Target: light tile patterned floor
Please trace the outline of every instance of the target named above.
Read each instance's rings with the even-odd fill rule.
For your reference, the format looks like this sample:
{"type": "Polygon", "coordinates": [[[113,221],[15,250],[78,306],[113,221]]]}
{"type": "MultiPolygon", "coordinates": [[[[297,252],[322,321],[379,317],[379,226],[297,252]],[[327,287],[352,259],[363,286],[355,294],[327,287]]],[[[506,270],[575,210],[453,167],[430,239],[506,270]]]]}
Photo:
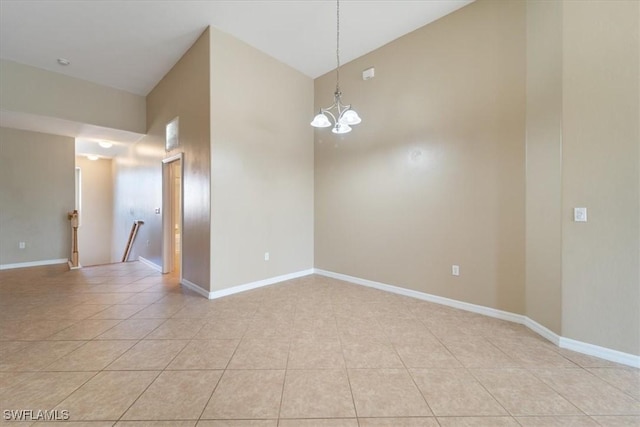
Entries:
{"type": "Polygon", "coordinates": [[[310,276],[212,301],[207,300],[177,285],[175,278],[161,275],[136,262],[69,271],[63,266],[0,271],[0,410],[39,410],[68,410],[74,426],[269,426],[273,427],[340,426],[640,426],[640,371],[560,349],[519,325],[318,276],[310,276]]]}

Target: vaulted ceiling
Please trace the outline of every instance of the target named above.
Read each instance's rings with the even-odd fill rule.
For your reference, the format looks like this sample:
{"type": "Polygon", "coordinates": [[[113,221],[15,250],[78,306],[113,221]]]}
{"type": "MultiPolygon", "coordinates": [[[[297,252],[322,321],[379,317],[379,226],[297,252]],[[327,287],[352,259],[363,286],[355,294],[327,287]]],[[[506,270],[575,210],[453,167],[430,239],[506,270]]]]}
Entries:
{"type": "MultiPolygon", "coordinates": [[[[230,34],[313,78],[336,68],[336,2],[331,0],[218,0],[204,1],[76,0],[72,1],[56,0],[1,0],[0,5],[0,57],[142,95],[146,95],[171,68],[209,24],[230,34]],[[58,57],[67,59],[72,63],[65,68],[57,63],[58,57]]],[[[341,23],[341,58],[343,63],[356,58],[470,3],[473,0],[342,0],[340,5],[341,23]]]]}

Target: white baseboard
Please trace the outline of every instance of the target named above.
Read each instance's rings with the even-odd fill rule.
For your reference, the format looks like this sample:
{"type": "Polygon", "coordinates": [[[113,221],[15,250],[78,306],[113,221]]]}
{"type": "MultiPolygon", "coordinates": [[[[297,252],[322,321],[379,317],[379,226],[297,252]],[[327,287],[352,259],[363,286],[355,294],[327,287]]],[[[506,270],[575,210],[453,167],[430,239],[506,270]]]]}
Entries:
{"type": "Polygon", "coordinates": [[[180,281],[181,285],[182,285],[209,299],[213,299],[210,296],[210,292],[209,292],[192,282],[186,279],[182,278],[180,281]]]}
{"type": "Polygon", "coordinates": [[[145,258],[141,256],[138,256],[138,261],[155,270],[161,273],[162,273],[162,267],[145,258]]]}
{"type": "Polygon", "coordinates": [[[559,335],[542,325],[526,316],[522,316],[523,320],[521,323],[530,329],[534,332],[551,342],[559,347],[561,338],[559,335]]]}
{"type": "Polygon", "coordinates": [[[66,264],[69,260],[66,258],[62,259],[45,260],[29,262],[18,263],[6,264],[0,264],[0,270],[4,270],[11,269],[31,267],[51,265],[60,264],[66,264]]]}
{"type": "Polygon", "coordinates": [[[559,347],[595,357],[637,368],[640,368],[640,356],[638,356],[599,346],[579,341],[564,337],[560,337],[559,347]]]}
{"type": "Polygon", "coordinates": [[[250,290],[278,283],[284,281],[293,279],[313,274],[315,269],[308,269],[301,271],[278,276],[253,282],[216,291],[209,292],[208,299],[214,299],[250,290]]]}
{"type": "Polygon", "coordinates": [[[523,323],[521,315],[516,314],[483,306],[473,304],[408,289],[369,280],[332,272],[320,269],[314,269],[315,273],[321,275],[385,291],[397,294],[415,298],[467,311],[517,323],[523,323]]]}
{"type": "Polygon", "coordinates": [[[356,277],[315,268],[313,273],[356,284],[370,287],[389,292],[419,299],[444,305],[524,325],[530,329],[559,347],[633,367],[640,368],[640,356],[634,355],[595,345],[578,341],[560,336],[552,331],[526,316],[464,302],[425,293],[356,277]]]}

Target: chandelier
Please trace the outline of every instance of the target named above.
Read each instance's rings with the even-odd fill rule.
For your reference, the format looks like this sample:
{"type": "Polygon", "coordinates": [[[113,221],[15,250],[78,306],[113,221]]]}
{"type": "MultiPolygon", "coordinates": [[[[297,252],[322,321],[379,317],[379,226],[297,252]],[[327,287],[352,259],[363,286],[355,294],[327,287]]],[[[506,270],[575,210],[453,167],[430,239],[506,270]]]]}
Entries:
{"type": "Polygon", "coordinates": [[[334,94],[334,102],[329,108],[321,108],[319,113],[315,116],[311,124],[312,127],[323,128],[333,126],[332,132],[336,134],[342,134],[350,132],[352,130],[351,126],[361,123],[361,119],[356,112],[351,106],[343,104],[341,98],[342,93],[339,86],[340,64],[340,9],[339,0],[336,0],[337,4],[337,30],[336,57],[337,61],[336,76],[336,88],[334,94]]]}

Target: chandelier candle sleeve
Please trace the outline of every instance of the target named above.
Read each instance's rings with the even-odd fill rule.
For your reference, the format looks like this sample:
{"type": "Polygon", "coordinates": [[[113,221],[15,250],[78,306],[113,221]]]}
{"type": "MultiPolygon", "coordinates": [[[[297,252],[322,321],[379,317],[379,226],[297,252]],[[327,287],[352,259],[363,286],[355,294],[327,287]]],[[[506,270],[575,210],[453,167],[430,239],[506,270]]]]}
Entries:
{"type": "Polygon", "coordinates": [[[339,49],[340,35],[340,9],[339,0],[337,0],[337,30],[336,57],[337,61],[336,76],[336,89],[334,93],[334,102],[329,108],[321,108],[319,113],[315,116],[313,120],[310,124],[314,127],[321,128],[329,127],[333,126],[332,132],[338,134],[348,133],[352,130],[351,126],[359,124],[362,121],[356,111],[351,108],[351,105],[346,105],[342,103],[341,96],[342,94],[339,85],[340,59],[339,49]]]}

